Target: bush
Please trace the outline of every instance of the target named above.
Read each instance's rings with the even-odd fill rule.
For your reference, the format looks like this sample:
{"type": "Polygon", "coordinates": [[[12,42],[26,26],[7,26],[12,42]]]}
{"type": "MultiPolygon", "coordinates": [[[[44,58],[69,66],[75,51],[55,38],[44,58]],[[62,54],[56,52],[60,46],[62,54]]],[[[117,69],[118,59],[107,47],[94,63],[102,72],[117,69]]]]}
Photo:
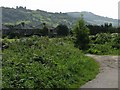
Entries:
{"type": "Polygon", "coordinates": [[[96,37],[95,43],[98,44],[104,44],[110,42],[111,42],[112,37],[111,34],[107,33],[99,33],[101,34],[96,34],[95,38],[96,37]]]}
{"type": "Polygon", "coordinates": [[[108,55],[116,55],[120,54],[120,49],[119,51],[120,47],[120,44],[119,46],[120,40],[120,36],[116,33],[111,34],[107,33],[99,33],[101,34],[97,34],[93,36],[90,36],[90,47],[88,51],[87,49],[87,53],[95,54],[108,55]]]}
{"type": "Polygon", "coordinates": [[[60,26],[59,24],[56,28],[58,37],[59,36],[67,36],[69,34],[69,30],[67,26],[65,25],[60,24],[60,26]]]}
{"type": "Polygon", "coordinates": [[[42,28],[44,29],[41,30],[41,35],[43,36],[47,36],[48,34],[48,28],[46,26],[42,28]]]}

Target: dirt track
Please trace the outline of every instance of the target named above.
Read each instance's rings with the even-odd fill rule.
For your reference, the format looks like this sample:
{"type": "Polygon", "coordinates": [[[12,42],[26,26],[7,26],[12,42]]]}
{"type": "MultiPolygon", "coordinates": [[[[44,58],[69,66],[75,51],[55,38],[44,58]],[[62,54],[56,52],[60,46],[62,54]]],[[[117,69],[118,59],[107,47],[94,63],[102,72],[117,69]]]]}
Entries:
{"type": "Polygon", "coordinates": [[[101,67],[100,68],[100,72],[96,77],[94,80],[90,81],[81,87],[79,88],[118,88],[118,60],[120,59],[120,55],[119,57],[117,56],[106,56],[108,55],[104,56],[96,55],[87,54],[85,55],[89,56],[93,58],[98,62],[99,62],[101,67]]]}

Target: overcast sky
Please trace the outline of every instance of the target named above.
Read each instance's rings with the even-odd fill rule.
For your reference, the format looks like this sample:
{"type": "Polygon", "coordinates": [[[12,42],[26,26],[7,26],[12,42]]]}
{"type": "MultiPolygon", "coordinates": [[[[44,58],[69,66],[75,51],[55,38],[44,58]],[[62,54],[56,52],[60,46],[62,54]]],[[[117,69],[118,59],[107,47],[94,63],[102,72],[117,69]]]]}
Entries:
{"type": "Polygon", "coordinates": [[[13,7],[15,8],[17,6],[26,6],[27,9],[31,9],[34,10],[38,9],[50,12],[75,12],[88,11],[98,15],[105,16],[116,19],[118,18],[118,4],[119,0],[0,0],[0,6],[9,7],[13,7]]]}

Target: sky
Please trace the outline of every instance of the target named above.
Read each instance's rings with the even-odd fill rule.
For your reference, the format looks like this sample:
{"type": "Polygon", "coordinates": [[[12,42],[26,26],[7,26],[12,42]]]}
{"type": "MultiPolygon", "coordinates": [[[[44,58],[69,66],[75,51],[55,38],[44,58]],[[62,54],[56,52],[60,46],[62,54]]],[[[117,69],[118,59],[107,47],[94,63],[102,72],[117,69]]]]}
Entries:
{"type": "Polygon", "coordinates": [[[16,6],[22,6],[28,8],[26,9],[30,9],[34,10],[38,9],[50,12],[77,12],[86,11],[94,13],[94,14],[106,17],[108,17],[116,19],[118,18],[118,4],[119,0],[0,0],[0,6],[8,7],[12,7],[16,8],[16,6]]]}

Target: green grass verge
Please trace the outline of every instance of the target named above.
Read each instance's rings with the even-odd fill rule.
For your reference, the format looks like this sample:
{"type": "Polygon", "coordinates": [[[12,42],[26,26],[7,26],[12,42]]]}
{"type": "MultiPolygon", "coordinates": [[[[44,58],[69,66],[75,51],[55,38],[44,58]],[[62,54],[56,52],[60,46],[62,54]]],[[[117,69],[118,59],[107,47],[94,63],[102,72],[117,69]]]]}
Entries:
{"type": "Polygon", "coordinates": [[[2,78],[3,88],[33,88],[37,89],[42,88],[77,88],[89,81],[93,79],[99,72],[99,67],[98,63],[93,60],[93,59],[86,56],[78,49],[74,47],[73,43],[72,43],[70,38],[64,37],[66,38],[54,38],[50,39],[46,37],[42,37],[32,36],[34,37],[27,38],[23,38],[19,40],[14,41],[13,43],[10,43],[8,48],[3,50],[2,69],[2,78]]]}

